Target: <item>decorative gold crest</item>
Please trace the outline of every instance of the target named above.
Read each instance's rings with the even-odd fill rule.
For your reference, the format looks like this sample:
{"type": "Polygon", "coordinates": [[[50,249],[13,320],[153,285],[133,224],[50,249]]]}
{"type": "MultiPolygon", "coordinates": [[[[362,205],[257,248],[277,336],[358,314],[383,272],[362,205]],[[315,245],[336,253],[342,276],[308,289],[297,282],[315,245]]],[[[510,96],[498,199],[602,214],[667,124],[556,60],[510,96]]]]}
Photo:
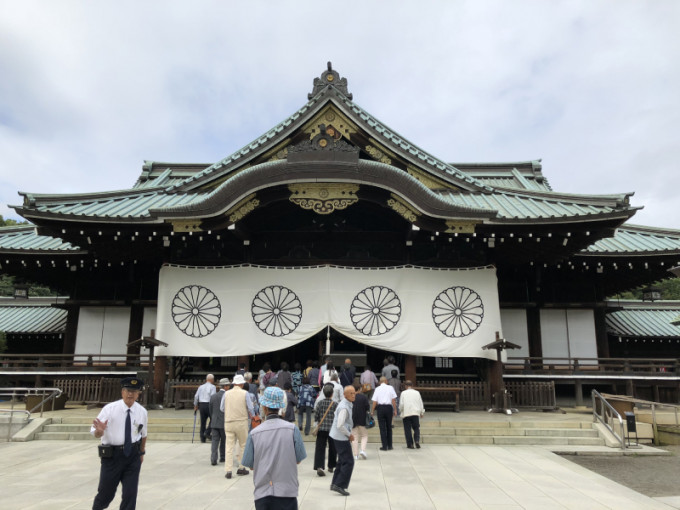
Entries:
{"type": "Polygon", "coordinates": [[[291,192],[290,201],[307,210],[311,210],[322,215],[329,214],[337,210],[342,210],[358,201],[356,194],[359,189],[359,185],[354,184],[334,183],[303,183],[301,184],[290,184],[288,187],[291,192]]]}
{"type": "Polygon", "coordinates": [[[447,228],[446,233],[474,233],[475,227],[478,222],[473,221],[451,220],[446,221],[447,228]]]}

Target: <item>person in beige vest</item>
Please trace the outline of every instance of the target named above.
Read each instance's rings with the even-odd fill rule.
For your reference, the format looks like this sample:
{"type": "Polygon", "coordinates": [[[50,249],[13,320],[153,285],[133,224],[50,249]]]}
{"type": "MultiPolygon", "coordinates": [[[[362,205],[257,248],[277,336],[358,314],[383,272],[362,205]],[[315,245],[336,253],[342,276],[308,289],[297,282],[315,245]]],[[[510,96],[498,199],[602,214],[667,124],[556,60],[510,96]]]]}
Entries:
{"type": "MultiPolygon", "coordinates": [[[[226,479],[232,478],[234,447],[237,439],[241,450],[245,447],[248,434],[248,424],[254,413],[251,400],[248,396],[248,392],[243,389],[245,382],[243,375],[237,374],[233,380],[234,387],[225,393],[220,408],[224,411],[226,444],[225,461],[226,479]]],[[[239,462],[237,473],[239,475],[248,475],[249,471],[239,462]]]]}

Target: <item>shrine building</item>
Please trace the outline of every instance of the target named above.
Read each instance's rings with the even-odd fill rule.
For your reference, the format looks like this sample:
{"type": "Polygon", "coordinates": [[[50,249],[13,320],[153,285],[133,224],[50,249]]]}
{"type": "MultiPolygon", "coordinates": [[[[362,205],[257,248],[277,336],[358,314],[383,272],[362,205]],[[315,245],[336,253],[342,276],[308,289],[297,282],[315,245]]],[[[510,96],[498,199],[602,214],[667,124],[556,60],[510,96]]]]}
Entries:
{"type": "Polygon", "coordinates": [[[330,64],[314,82],[301,108],[251,142],[216,162],[184,163],[145,161],[138,179],[129,189],[76,194],[39,194],[21,191],[22,202],[11,207],[32,225],[0,229],[0,272],[56,288],[63,297],[48,306],[61,310],[62,330],[41,348],[45,352],[102,356],[138,352],[127,343],[150,334],[169,345],[155,351],[196,372],[228,373],[241,361],[258,371],[263,362],[306,362],[328,352],[380,371],[384,357],[393,354],[407,375],[432,374],[484,378],[487,360],[496,360],[496,352],[482,349],[498,336],[520,347],[502,355],[524,359],[516,364],[579,362],[581,366],[616,357],[677,358],[680,339],[670,333],[644,347],[626,348],[622,322],[613,315],[625,309],[609,296],[672,276],[669,270],[680,265],[680,231],[630,224],[639,207],[631,203],[632,193],[568,194],[553,190],[539,160],[496,163],[449,162],[425,151],[381,122],[355,102],[347,81],[330,64]]]}

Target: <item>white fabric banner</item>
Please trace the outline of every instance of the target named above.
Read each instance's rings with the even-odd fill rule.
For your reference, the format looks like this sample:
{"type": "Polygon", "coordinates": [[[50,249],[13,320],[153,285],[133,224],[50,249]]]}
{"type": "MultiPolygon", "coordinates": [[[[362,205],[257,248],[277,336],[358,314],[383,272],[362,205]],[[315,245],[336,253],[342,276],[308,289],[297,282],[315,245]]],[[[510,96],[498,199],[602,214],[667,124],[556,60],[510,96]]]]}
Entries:
{"type": "Polygon", "coordinates": [[[496,358],[496,351],[483,350],[482,346],[494,341],[496,332],[502,334],[495,268],[437,269],[412,267],[374,268],[352,268],[333,266],[299,268],[245,266],[209,267],[164,266],[160,271],[157,316],[157,338],[170,345],[156,349],[157,355],[194,356],[234,356],[271,352],[289,347],[305,340],[328,326],[350,338],[375,348],[408,354],[427,356],[496,358]]]}

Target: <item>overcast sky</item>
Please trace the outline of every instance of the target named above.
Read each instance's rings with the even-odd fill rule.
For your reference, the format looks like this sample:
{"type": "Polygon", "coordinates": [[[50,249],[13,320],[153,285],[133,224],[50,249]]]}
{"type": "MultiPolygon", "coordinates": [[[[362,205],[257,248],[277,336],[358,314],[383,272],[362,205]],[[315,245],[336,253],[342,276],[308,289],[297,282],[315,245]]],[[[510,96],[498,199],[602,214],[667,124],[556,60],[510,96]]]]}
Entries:
{"type": "Polygon", "coordinates": [[[328,59],[347,81],[355,102],[416,145],[448,162],[522,161],[543,158],[543,172],[557,192],[603,194],[634,191],[633,204],[646,207],[632,218],[631,223],[680,229],[680,128],[680,0],[492,1],[270,1],[60,1],[0,0],[0,215],[18,218],[6,204],[20,204],[19,190],[41,193],[73,193],[129,188],[134,184],[144,160],[211,163],[241,148],[302,106],[328,59]]]}

